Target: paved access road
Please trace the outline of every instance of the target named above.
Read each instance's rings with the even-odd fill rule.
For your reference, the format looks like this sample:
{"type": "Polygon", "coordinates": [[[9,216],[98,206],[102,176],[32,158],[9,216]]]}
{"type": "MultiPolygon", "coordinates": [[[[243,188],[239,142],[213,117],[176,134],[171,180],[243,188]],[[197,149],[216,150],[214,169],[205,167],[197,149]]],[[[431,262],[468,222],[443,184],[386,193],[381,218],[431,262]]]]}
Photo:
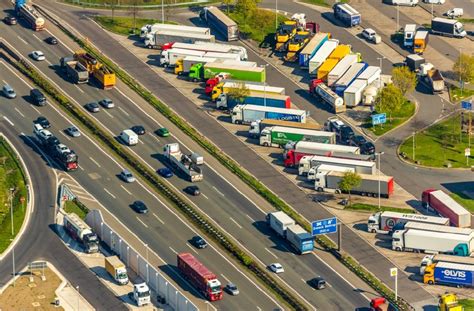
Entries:
{"type": "MultiPolygon", "coordinates": [[[[337,304],[342,308],[359,306],[366,304],[366,299],[358,293],[353,291],[353,287],[342,278],[332,272],[330,267],[326,265],[317,257],[309,256],[295,257],[289,249],[276,247],[283,242],[272,238],[271,234],[263,223],[265,213],[259,206],[233,187],[231,183],[222,178],[223,174],[216,172],[211,166],[205,166],[205,182],[199,183],[203,196],[193,200],[200,208],[214,219],[225,230],[234,236],[240,242],[265,265],[278,261],[285,265],[286,270],[284,280],[299,293],[301,299],[307,300],[311,304],[320,307],[337,304]],[[322,295],[317,294],[304,282],[317,275],[324,275],[332,286],[322,295]]],[[[20,45],[16,47],[25,53],[34,48],[43,50],[49,58],[50,64],[46,62],[34,64],[81,104],[106,97],[113,99],[118,107],[108,111],[102,111],[94,116],[112,135],[116,135],[122,130],[134,124],[143,124],[149,130],[149,134],[139,137],[144,143],[129,149],[148,163],[151,168],[162,167],[161,148],[165,143],[176,141],[175,137],[165,138],[158,137],[151,132],[160,126],[156,120],[162,118],[153,110],[144,111],[147,105],[128,92],[124,93],[113,90],[105,92],[85,85],[76,86],[66,81],[60,76],[50,73],[56,58],[73,53],[61,45],[53,47],[47,46],[42,42],[42,38],[47,35],[39,33],[28,35],[30,31],[18,28],[15,33],[21,33],[22,39],[29,43],[28,47],[20,45]]],[[[179,192],[190,183],[176,176],[170,179],[179,192]]],[[[116,197],[114,189],[107,188],[116,197]]],[[[94,161],[101,163],[95,156],[94,161]]],[[[193,142],[186,142],[187,147],[193,142]]]]}

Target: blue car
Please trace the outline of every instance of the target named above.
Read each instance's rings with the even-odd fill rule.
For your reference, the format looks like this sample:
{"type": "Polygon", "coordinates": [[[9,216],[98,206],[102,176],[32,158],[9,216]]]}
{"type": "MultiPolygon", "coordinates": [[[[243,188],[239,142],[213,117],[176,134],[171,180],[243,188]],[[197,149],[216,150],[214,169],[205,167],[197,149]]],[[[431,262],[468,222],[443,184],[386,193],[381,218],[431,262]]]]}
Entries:
{"type": "Polygon", "coordinates": [[[171,171],[172,170],[166,167],[162,167],[164,168],[157,169],[159,170],[157,171],[159,175],[165,178],[171,178],[173,176],[173,172],[171,171]]]}

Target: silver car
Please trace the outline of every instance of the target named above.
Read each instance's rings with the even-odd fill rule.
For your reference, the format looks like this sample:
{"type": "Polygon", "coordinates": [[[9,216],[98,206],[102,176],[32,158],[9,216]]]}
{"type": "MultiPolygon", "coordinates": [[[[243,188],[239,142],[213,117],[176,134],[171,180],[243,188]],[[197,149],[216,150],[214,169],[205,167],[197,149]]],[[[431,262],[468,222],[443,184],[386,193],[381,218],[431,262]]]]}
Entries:
{"type": "Polygon", "coordinates": [[[6,97],[11,99],[16,98],[17,95],[13,88],[10,85],[6,84],[5,84],[2,89],[2,91],[5,96],[6,97]]]}
{"type": "Polygon", "coordinates": [[[131,172],[125,169],[120,173],[120,178],[123,180],[128,183],[131,183],[135,181],[135,178],[131,172]]]}
{"type": "Polygon", "coordinates": [[[226,291],[230,294],[234,296],[238,295],[239,294],[239,290],[237,286],[236,285],[232,283],[228,283],[225,288],[226,291]]]}
{"type": "Polygon", "coordinates": [[[76,127],[72,125],[71,126],[65,129],[66,134],[67,134],[72,137],[80,137],[81,135],[81,134],[80,130],[76,127]]]}

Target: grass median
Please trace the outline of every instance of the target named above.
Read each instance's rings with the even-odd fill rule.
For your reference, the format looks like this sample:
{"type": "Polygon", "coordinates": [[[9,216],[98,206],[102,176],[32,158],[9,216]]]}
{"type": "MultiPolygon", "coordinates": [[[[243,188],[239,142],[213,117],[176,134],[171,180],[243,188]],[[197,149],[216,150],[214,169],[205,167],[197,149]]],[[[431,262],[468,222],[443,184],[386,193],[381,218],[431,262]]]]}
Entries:
{"type": "Polygon", "coordinates": [[[415,213],[415,211],[411,209],[403,208],[390,207],[386,206],[382,206],[381,205],[380,210],[377,205],[368,204],[362,203],[354,203],[354,204],[346,206],[345,208],[346,210],[363,211],[377,212],[380,211],[388,211],[404,213],[415,213]]]}
{"type": "Polygon", "coordinates": [[[452,193],[450,194],[452,198],[464,207],[472,213],[470,214],[474,214],[474,199],[470,197],[469,197],[463,193],[452,193]]]}
{"type": "Polygon", "coordinates": [[[384,111],[376,112],[377,113],[387,113],[387,123],[379,125],[372,126],[371,119],[370,117],[363,126],[378,136],[382,135],[395,128],[399,126],[405,122],[414,115],[416,106],[410,101],[405,101],[399,110],[395,112],[391,112],[391,117],[388,112],[384,111]]]}
{"type": "MultiPolygon", "coordinates": [[[[99,15],[94,17],[94,20],[98,23],[104,28],[109,31],[117,34],[126,36],[139,33],[139,31],[144,25],[150,24],[161,23],[161,21],[156,19],[142,18],[136,18],[134,23],[133,17],[117,16],[113,18],[109,16],[101,16],[99,15]]],[[[165,24],[177,24],[176,22],[170,21],[165,21],[165,24]]]]}
{"type": "Polygon", "coordinates": [[[462,89],[455,86],[451,86],[449,89],[451,100],[455,102],[460,101],[469,97],[474,96],[474,90],[465,88],[461,90],[462,89]]]}
{"type": "Polygon", "coordinates": [[[67,213],[74,213],[78,215],[81,219],[85,219],[86,216],[88,212],[88,209],[82,204],[81,204],[76,200],[69,200],[64,202],[64,211],[67,213]]]}
{"type": "MultiPolygon", "coordinates": [[[[240,33],[242,35],[259,43],[263,42],[269,36],[274,37],[272,36],[275,32],[275,13],[269,10],[261,9],[257,9],[251,16],[245,17],[241,13],[235,12],[230,12],[228,15],[238,24],[240,33]]],[[[278,24],[288,19],[288,18],[283,15],[279,14],[278,17],[278,24]]]]}

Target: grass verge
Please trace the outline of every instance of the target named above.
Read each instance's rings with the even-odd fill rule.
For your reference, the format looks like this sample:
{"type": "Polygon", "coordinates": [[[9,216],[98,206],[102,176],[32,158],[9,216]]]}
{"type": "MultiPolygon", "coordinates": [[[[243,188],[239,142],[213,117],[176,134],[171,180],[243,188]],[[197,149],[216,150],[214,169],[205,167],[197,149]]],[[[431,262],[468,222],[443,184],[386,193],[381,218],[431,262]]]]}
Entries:
{"type": "MultiPolygon", "coordinates": [[[[139,29],[145,25],[150,24],[161,23],[161,21],[156,19],[136,18],[135,25],[132,17],[115,16],[113,20],[110,16],[95,16],[94,20],[107,30],[114,33],[127,36],[129,35],[136,34],[139,29]]],[[[178,24],[175,22],[169,21],[165,21],[165,24],[178,24]]]]}
{"type": "MultiPolygon", "coordinates": [[[[257,9],[253,15],[246,18],[241,14],[236,12],[230,12],[228,15],[238,24],[241,35],[247,38],[254,40],[259,43],[266,41],[269,35],[275,33],[275,13],[271,11],[262,9],[257,9]]],[[[278,14],[278,24],[288,19],[286,16],[278,14]]]]}
{"type": "MultiPolygon", "coordinates": [[[[466,147],[468,147],[468,137],[466,133],[461,133],[461,129],[460,125],[461,119],[460,115],[456,115],[451,117],[433,125],[425,130],[415,135],[415,159],[417,163],[425,166],[438,167],[442,167],[467,168],[474,164],[474,151],[471,155],[468,166],[464,152],[466,147]]],[[[413,162],[413,137],[409,137],[400,147],[400,151],[405,154],[407,160],[413,162]]]]}
{"type": "Polygon", "coordinates": [[[81,203],[77,200],[72,200],[70,201],[65,201],[64,206],[64,208],[65,212],[70,213],[74,213],[78,215],[81,219],[85,219],[86,216],[88,212],[89,211],[87,207],[86,207],[81,203]]]}
{"type": "MultiPolygon", "coordinates": [[[[118,10],[131,9],[134,5],[138,6],[138,10],[144,10],[151,9],[155,10],[161,8],[161,0],[122,0],[115,4],[115,9],[118,10]]],[[[87,7],[102,8],[111,9],[112,5],[111,5],[110,1],[100,0],[62,0],[63,2],[78,6],[87,7]]],[[[206,5],[217,1],[210,1],[198,2],[190,3],[194,0],[164,0],[165,10],[171,7],[166,7],[166,5],[170,4],[172,8],[181,7],[192,7],[206,5]]]]}
{"type": "Polygon", "coordinates": [[[460,299],[458,303],[464,307],[464,311],[474,311],[474,300],[472,299],[460,299]]]}
{"type": "Polygon", "coordinates": [[[388,211],[404,213],[415,213],[415,211],[411,209],[405,208],[398,208],[385,206],[381,206],[380,211],[377,205],[374,205],[362,203],[355,203],[353,204],[344,208],[348,210],[363,211],[369,211],[373,212],[382,211],[388,211]]]}
{"type": "Polygon", "coordinates": [[[474,23],[474,18],[461,18],[459,19],[458,20],[458,21],[464,24],[470,23],[474,23]]]}
{"type": "Polygon", "coordinates": [[[474,199],[472,199],[469,197],[461,193],[451,193],[450,196],[456,201],[472,213],[473,215],[474,211],[474,199]]]}
{"type": "Polygon", "coordinates": [[[415,114],[415,105],[409,101],[406,101],[402,106],[399,111],[391,113],[391,119],[389,113],[384,111],[376,112],[374,113],[387,113],[387,123],[379,125],[373,126],[369,118],[363,126],[378,136],[382,135],[391,130],[397,127],[402,124],[415,114]]]}
{"type": "Polygon", "coordinates": [[[466,98],[470,97],[474,95],[474,90],[469,89],[465,88],[461,91],[461,88],[459,88],[455,86],[451,86],[449,89],[451,100],[455,102],[458,101],[460,101],[466,98]]]}
{"type": "Polygon", "coordinates": [[[26,200],[27,196],[26,181],[25,175],[15,153],[4,139],[0,137],[0,254],[5,251],[21,229],[25,218],[26,208],[26,200]],[[14,233],[12,236],[12,228],[10,202],[10,195],[9,193],[11,188],[14,188],[12,203],[13,209],[13,225],[14,233]],[[23,203],[21,198],[25,201],[23,203]]]}

